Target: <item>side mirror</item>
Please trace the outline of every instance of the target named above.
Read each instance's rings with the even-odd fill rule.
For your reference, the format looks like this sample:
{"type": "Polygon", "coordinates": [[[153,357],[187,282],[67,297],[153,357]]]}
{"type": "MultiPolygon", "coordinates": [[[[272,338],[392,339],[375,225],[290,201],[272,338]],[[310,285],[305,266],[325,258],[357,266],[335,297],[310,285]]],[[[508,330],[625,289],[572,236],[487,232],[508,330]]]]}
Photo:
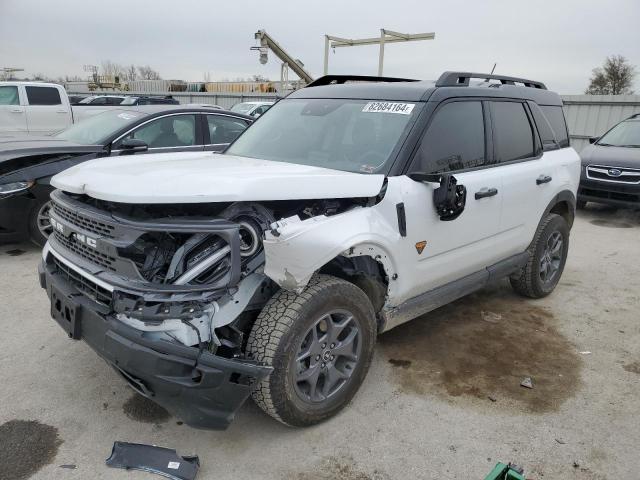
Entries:
{"type": "Polygon", "coordinates": [[[149,147],[145,142],[139,139],[132,138],[128,138],[124,140],[120,143],[121,149],[128,153],[128,152],[132,153],[143,152],[147,151],[149,147]]]}
{"type": "Polygon", "coordinates": [[[407,175],[413,180],[424,183],[438,183],[439,187],[434,190],[433,200],[436,211],[442,221],[450,221],[458,218],[465,208],[467,191],[465,185],[457,185],[457,180],[452,174],[428,174],[418,172],[407,175]]]}
{"type": "Polygon", "coordinates": [[[594,144],[599,138],[600,137],[589,137],[588,141],[589,141],[590,144],[594,144]]]}

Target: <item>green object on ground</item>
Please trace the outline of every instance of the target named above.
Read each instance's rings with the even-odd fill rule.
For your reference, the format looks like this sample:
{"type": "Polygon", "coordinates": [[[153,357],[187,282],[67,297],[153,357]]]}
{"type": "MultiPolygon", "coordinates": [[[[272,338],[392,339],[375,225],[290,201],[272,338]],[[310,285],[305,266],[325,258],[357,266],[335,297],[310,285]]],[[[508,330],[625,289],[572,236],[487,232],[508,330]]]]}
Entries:
{"type": "Polygon", "coordinates": [[[486,476],[484,480],[526,480],[522,473],[520,469],[515,466],[511,464],[506,465],[502,463],[497,463],[491,472],[486,476]]]}

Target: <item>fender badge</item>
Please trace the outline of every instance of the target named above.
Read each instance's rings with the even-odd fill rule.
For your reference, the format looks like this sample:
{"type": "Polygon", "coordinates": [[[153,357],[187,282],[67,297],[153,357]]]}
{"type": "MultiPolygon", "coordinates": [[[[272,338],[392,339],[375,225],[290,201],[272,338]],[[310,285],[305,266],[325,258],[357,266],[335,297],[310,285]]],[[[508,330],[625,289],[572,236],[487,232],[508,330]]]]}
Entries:
{"type": "Polygon", "coordinates": [[[415,245],[415,249],[416,248],[418,254],[421,254],[426,246],[427,244],[428,243],[424,240],[419,242],[418,241],[415,245]]]}

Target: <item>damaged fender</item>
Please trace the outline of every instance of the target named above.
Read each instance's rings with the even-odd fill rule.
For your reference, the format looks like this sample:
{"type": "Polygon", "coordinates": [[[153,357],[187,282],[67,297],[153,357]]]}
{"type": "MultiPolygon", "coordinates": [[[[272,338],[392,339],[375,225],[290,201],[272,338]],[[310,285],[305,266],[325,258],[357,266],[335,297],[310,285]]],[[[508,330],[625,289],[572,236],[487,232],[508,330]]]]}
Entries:
{"type": "MultiPolygon", "coordinates": [[[[396,267],[392,258],[389,254],[395,241],[400,238],[398,231],[383,218],[376,209],[365,207],[358,207],[343,213],[331,216],[319,216],[303,220],[296,216],[287,218],[274,223],[271,230],[266,232],[264,241],[265,259],[264,273],[278,284],[281,288],[298,292],[303,290],[315,272],[334,258],[340,255],[351,257],[366,255],[372,257],[382,265],[389,280],[393,279],[396,273],[396,267]]],[[[389,283],[388,297],[392,297],[394,289],[393,282],[389,283]]]]}

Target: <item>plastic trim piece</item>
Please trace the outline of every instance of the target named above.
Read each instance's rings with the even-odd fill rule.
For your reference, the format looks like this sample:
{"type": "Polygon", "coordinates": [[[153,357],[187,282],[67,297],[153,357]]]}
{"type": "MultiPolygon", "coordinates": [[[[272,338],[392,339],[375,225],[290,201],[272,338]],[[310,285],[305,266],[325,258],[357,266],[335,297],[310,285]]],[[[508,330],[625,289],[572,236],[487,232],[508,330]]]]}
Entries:
{"type": "Polygon", "coordinates": [[[134,469],[158,474],[174,480],[194,480],[200,467],[198,456],[178,456],[175,450],[155,446],[115,441],[110,456],[106,461],[106,465],[113,468],[134,469]]]}

